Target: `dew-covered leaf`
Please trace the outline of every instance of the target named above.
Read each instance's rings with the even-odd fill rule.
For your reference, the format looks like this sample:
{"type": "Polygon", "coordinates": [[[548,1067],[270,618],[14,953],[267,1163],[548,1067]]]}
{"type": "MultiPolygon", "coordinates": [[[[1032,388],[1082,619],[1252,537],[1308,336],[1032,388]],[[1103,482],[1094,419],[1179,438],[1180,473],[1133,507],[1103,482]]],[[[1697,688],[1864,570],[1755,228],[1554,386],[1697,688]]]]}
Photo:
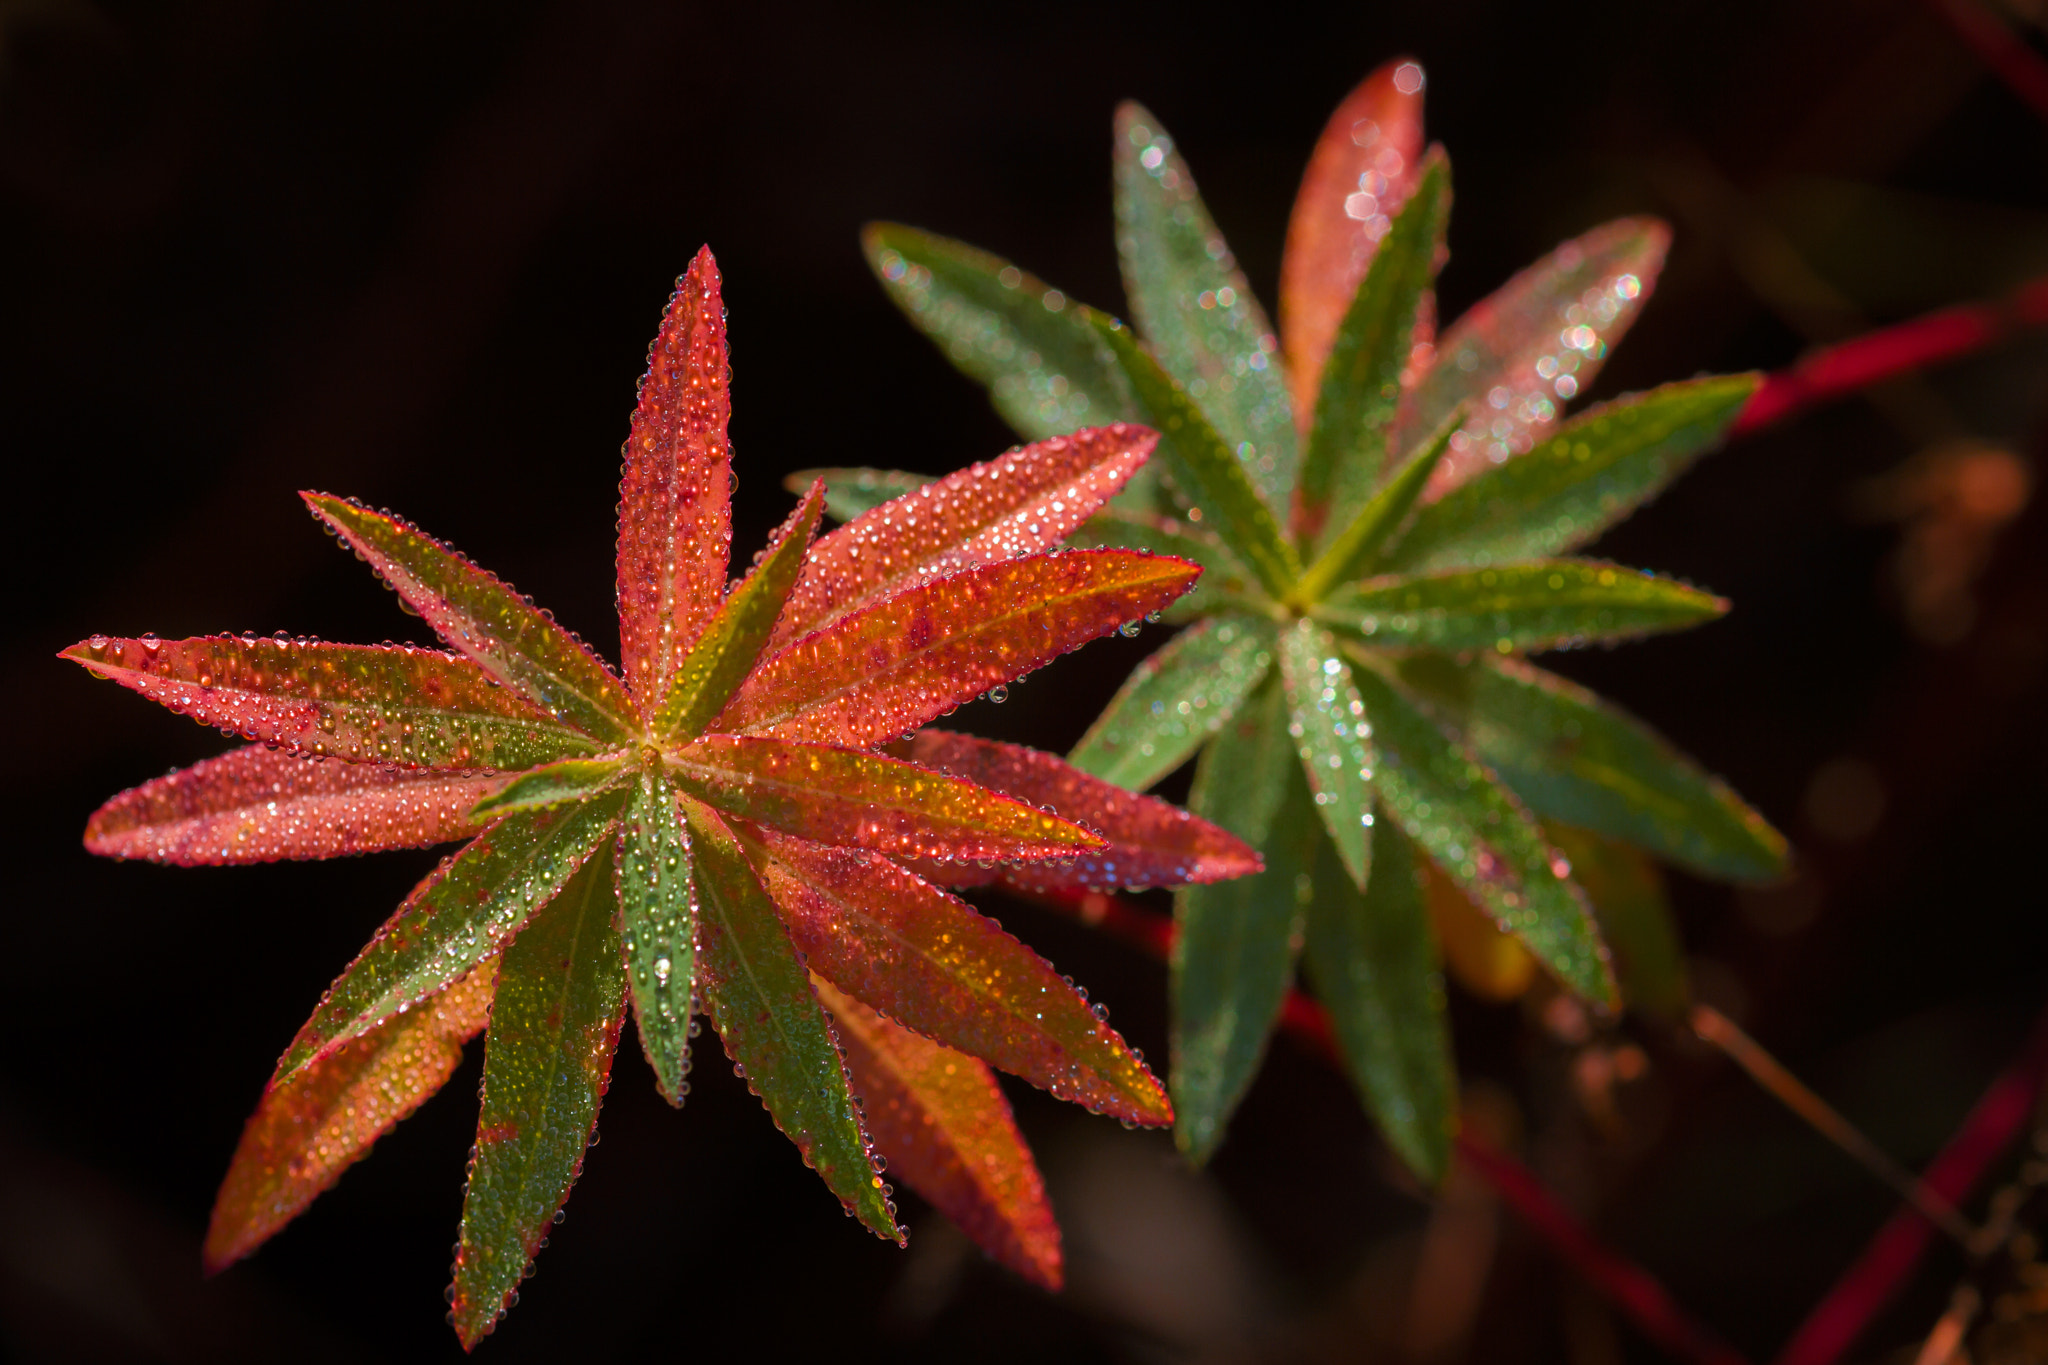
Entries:
{"type": "Polygon", "coordinates": [[[1446,969],[1461,985],[1480,999],[1505,1004],[1523,997],[1542,973],[1541,966],[1521,941],[1506,931],[1437,865],[1424,859],[1420,865],[1428,907],[1446,969]]]}
{"type": "Polygon", "coordinates": [[[621,789],[574,806],[509,814],[444,862],[418,885],[332,986],[281,1058],[273,1084],[453,982],[484,958],[491,956],[558,892],[597,849],[610,843],[611,827],[628,794],[621,789]]]}
{"type": "Polygon", "coordinates": [[[301,495],[317,517],[332,528],[450,645],[551,718],[611,744],[630,738],[632,706],[622,683],[577,639],[508,585],[403,520],[348,500],[310,492],[301,495]]]}
{"type": "Polygon", "coordinates": [[[619,824],[616,885],[623,960],[638,1035],[662,1096],[679,1106],[687,1089],[690,1015],[695,978],[695,922],[688,833],[681,817],[675,788],[662,776],[644,772],[619,824]]]}
{"type": "Polygon", "coordinates": [[[1440,425],[1462,401],[1470,405],[1449,454],[1426,494],[1433,500],[1485,468],[1527,451],[1556,423],[1565,403],[1588,388],[1610,350],[1620,341],[1653,288],[1671,238],[1668,228],[1653,218],[1630,218],[1608,223],[1563,244],[1474,306],[1447,329],[1436,348],[1434,362],[1405,396],[1395,424],[1396,437],[1412,440],[1440,425]]]}
{"type": "Polygon", "coordinates": [[[1173,1113],[1158,1083],[1113,1028],[1093,1012],[1082,994],[1039,955],[968,905],[875,853],[817,845],[762,829],[762,872],[792,940],[814,971],[903,1025],[1029,1081],[1059,1098],[1135,1123],[1162,1125],[1173,1113]]]}
{"type": "Polygon", "coordinates": [[[536,810],[583,800],[598,793],[619,777],[626,760],[615,757],[602,759],[574,759],[547,765],[519,775],[477,804],[472,813],[477,820],[484,821],[518,810],[536,810]]]}
{"type": "Polygon", "coordinates": [[[1000,258],[953,240],[896,224],[874,223],[863,230],[863,241],[870,263],[894,301],[961,371],[987,387],[996,410],[1028,441],[1064,434],[1086,425],[1142,418],[1126,379],[1088,323],[1092,310],[1000,258]]]}
{"type": "Polygon", "coordinates": [[[214,1205],[203,1251],[205,1270],[214,1274],[253,1251],[333,1185],[347,1167],[368,1154],[372,1144],[441,1088],[460,1062],[463,1044],[484,1027],[491,1005],[497,963],[486,960],[446,990],[370,1031],[350,1045],[267,1090],[245,1128],[214,1205]]]}
{"type": "Polygon", "coordinates": [[[1052,550],[1102,506],[1144,462],[1158,440],[1150,429],[1120,423],[1049,438],[931,481],[817,539],[772,636],[772,650],[899,591],[928,580],[1052,550]]]}
{"type": "Polygon", "coordinates": [[[63,656],[201,723],[302,752],[365,762],[424,767],[516,770],[566,757],[590,755],[602,747],[586,735],[546,718],[467,659],[411,646],[357,646],[251,636],[167,640],[94,637],[63,652],[63,656]]]}
{"type": "Polygon", "coordinates": [[[865,468],[815,468],[795,472],[784,479],[783,486],[789,491],[802,494],[814,483],[823,483],[826,515],[841,522],[846,522],[935,480],[935,476],[900,471],[865,468]]]}
{"type": "Polygon", "coordinates": [[[720,277],[708,247],[701,249],[674,290],[649,355],[623,455],[616,578],[623,665],[629,688],[642,713],[650,715],[666,696],[676,669],[720,604],[725,585],[730,545],[730,375],[720,277]]]}
{"type": "Polygon", "coordinates": [[[1317,617],[1381,646],[1450,652],[1538,650],[1616,640],[1691,627],[1726,613],[1728,601],[1659,575],[1600,561],[1561,559],[1370,580],[1336,593],[1316,610],[1317,617]]]}
{"type": "Polygon", "coordinates": [[[1286,726],[1312,790],[1314,806],[1356,888],[1367,888],[1371,867],[1374,770],[1378,764],[1373,738],[1373,719],[1348,662],[1330,631],[1311,621],[1300,621],[1280,635],[1278,650],[1287,705],[1286,726]]]}
{"type": "Polygon", "coordinates": [[[1197,526],[1167,516],[1126,505],[1129,499],[1124,498],[1100,511],[1069,538],[1072,546],[1120,548],[1188,560],[1203,565],[1203,574],[1193,588],[1162,611],[1161,619],[1170,623],[1183,623],[1254,600],[1266,600],[1250,574],[1215,536],[1197,526]]]}
{"type": "Polygon", "coordinates": [[[451,1320],[466,1350],[491,1331],[508,1306],[577,1177],[596,1126],[623,1018],[624,986],[612,888],[612,861],[609,846],[600,849],[506,948],[499,963],[486,1043],[481,1109],[455,1257],[451,1320]]]}
{"type": "Polygon", "coordinates": [[[1391,1147],[1424,1181],[1435,1185],[1447,1171],[1456,1119],[1456,1083],[1447,1023],[1442,975],[1413,847],[1391,819],[1372,827],[1372,878],[1362,894],[1350,881],[1329,840],[1321,841],[1313,898],[1308,910],[1304,961],[1318,997],[1327,1008],[1344,1067],[1391,1147]]]}
{"type": "Polygon", "coordinates": [[[1178,635],[1134,670],[1069,756],[1074,767],[1131,790],[1144,790],[1180,766],[1233,715],[1270,668],[1274,641],[1271,625],[1252,618],[1235,615],[1201,621],[1178,635]]]}
{"type": "Polygon", "coordinates": [[[1406,460],[1366,502],[1348,524],[1336,532],[1320,555],[1308,567],[1296,586],[1292,600],[1299,609],[1311,606],[1361,574],[1374,562],[1383,546],[1401,529],[1446,448],[1454,427],[1449,420],[1406,460]]]}
{"type": "Polygon", "coordinates": [[[1295,420],[1272,327],[1198,193],[1189,168],[1156,118],[1137,104],[1126,102],[1116,112],[1113,154],[1117,240],[1126,294],[1138,325],[1158,362],[1197,401],[1269,505],[1284,506],[1299,463],[1295,420]]]}
{"type": "Polygon", "coordinates": [[[835,1020],[853,1087],[863,1102],[863,1114],[877,1151],[888,1159],[888,1177],[911,1186],[996,1261],[1045,1289],[1058,1291],[1064,1279],[1060,1237],[1039,1173],[992,1072],[981,1061],[912,1033],[814,976],[815,989],[835,1020]]]}
{"type": "Polygon", "coordinates": [[[914,729],[946,711],[1150,612],[1161,610],[1194,583],[1200,568],[1182,561],[1123,550],[1081,550],[986,565],[899,592],[800,640],[761,666],[742,686],[712,727],[718,730],[762,732],[783,739],[864,748],[914,729]]]}
{"type": "Polygon", "coordinates": [[[1658,870],[1645,854],[1619,842],[1553,822],[1546,822],[1546,834],[1571,863],[1574,878],[1585,890],[1603,934],[1611,949],[1625,1006],[1661,1022],[1679,1023],[1691,998],[1681,937],[1658,870]]]}
{"type": "Polygon", "coordinates": [[[1500,564],[1568,552],[1587,543],[1655,495],[1723,435],[1759,382],[1755,375],[1733,375],[1674,383],[1590,409],[1522,456],[1484,470],[1439,500],[1422,508],[1408,531],[1387,555],[1386,568],[1407,572],[1500,564]]]}
{"type": "Polygon", "coordinates": [[[1378,68],[1346,97],[1329,119],[1314,148],[1291,213],[1281,265],[1279,319],[1288,376],[1298,420],[1312,414],[1324,364],[1340,324],[1394,215],[1411,192],[1423,141],[1423,72],[1415,62],[1401,57],[1378,68]]]}
{"type": "Polygon", "coordinates": [[[846,1208],[881,1238],[903,1242],[849,1087],[835,1036],[770,898],[736,838],[716,812],[685,796],[681,802],[689,828],[698,922],[698,974],[711,1017],[727,1053],[778,1126],[846,1208]]]}
{"type": "Polygon", "coordinates": [[[1704,876],[1758,881],[1782,873],[1787,855],[1787,841],[1725,783],[1707,773],[1645,725],[1576,683],[1516,659],[1494,659],[1465,664],[1420,656],[1402,663],[1402,680],[1458,725],[1477,754],[1538,814],[1629,842],[1704,876]]]}
{"type": "Polygon", "coordinates": [[[474,805],[504,784],[504,774],[454,773],[315,759],[254,746],[234,750],[118,794],[93,814],[86,827],[84,846],[95,854],[188,866],[256,863],[288,859],[314,859],[399,848],[422,847],[475,834],[483,825],[469,814],[474,805]]]}

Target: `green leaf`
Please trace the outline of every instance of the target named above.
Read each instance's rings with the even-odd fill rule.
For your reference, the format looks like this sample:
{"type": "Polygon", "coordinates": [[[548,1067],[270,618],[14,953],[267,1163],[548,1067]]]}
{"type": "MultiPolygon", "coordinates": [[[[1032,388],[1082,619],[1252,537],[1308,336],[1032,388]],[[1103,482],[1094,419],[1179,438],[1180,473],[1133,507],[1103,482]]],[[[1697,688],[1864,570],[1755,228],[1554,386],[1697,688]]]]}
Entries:
{"type": "Polygon", "coordinates": [[[1148,414],[1148,419],[1162,434],[1158,453],[1181,488],[1202,520],[1242,562],[1253,570],[1270,596],[1283,597],[1302,571],[1293,544],[1283,536],[1273,508],[1257,490],[1243,461],[1233,451],[1178,382],[1114,319],[1099,317],[1095,326],[1124,368],[1148,414]]]}
{"type": "Polygon", "coordinates": [[[1279,638],[1279,652],[1288,707],[1286,725],[1314,794],[1314,806],[1355,886],[1363,890],[1369,883],[1373,813],[1373,771],[1377,765],[1371,712],[1332,633],[1310,621],[1299,621],[1279,638]]]}
{"type": "Polygon", "coordinates": [[[1632,843],[1702,875],[1744,881],[1765,880],[1783,872],[1788,852],[1785,839],[1725,783],[1707,773],[1645,725],[1573,682],[1515,659],[1493,659],[1461,664],[1440,657],[1418,657],[1402,663],[1402,680],[1454,720],[1480,757],[1538,814],[1632,843]]]}
{"type": "Polygon", "coordinates": [[[1372,722],[1379,763],[1373,776],[1381,807],[1501,928],[1517,937],[1566,987],[1598,1003],[1613,1003],[1617,994],[1605,948],[1581,890],[1570,880],[1568,863],[1550,847],[1530,814],[1459,741],[1375,671],[1371,659],[1355,654],[1352,673],[1372,722]]]}
{"type": "Polygon", "coordinates": [[[1413,525],[1388,556],[1387,568],[1407,572],[1500,564],[1567,552],[1587,543],[1652,497],[1723,436],[1760,381],[1756,375],[1733,375],[1675,383],[1590,409],[1526,454],[1488,468],[1419,513],[1413,525]]]}
{"type": "Polygon", "coordinates": [[[698,912],[699,973],[714,1025],[728,1054],[775,1121],[848,1210],[879,1236],[902,1242],[854,1102],[832,1030],[770,898],[731,831],[714,811],[685,796],[681,800],[690,835],[698,912]]]}
{"type": "Polygon", "coordinates": [[[1453,653],[1487,650],[1546,649],[1610,641],[1697,625],[1726,613],[1728,601],[1660,576],[1599,561],[1539,560],[1530,563],[1376,580],[1341,591],[1315,610],[1316,616],[1383,647],[1422,648],[1453,653]]]}
{"type": "Polygon", "coordinates": [[[1162,367],[1188,390],[1228,444],[1236,449],[1254,484],[1270,505],[1284,507],[1292,489],[1299,457],[1294,415],[1273,329],[1200,198],[1191,171],[1153,115],[1129,101],[1117,109],[1113,158],[1118,247],[1126,293],[1138,325],[1162,367]]]}
{"type": "Polygon", "coordinates": [[[1198,763],[1189,808],[1260,848],[1266,871],[1232,881],[1180,888],[1175,895],[1176,938],[1170,964],[1173,998],[1171,1089],[1175,1102],[1175,1142],[1191,1161],[1202,1163],[1213,1153],[1257,1069],[1287,991],[1302,933],[1305,880],[1316,829],[1313,806],[1286,730],[1284,699],[1277,678],[1269,679],[1209,745],[1198,763]]]}
{"type": "Polygon", "coordinates": [[[816,468],[798,471],[786,477],[782,484],[788,491],[802,494],[815,482],[823,482],[826,514],[841,522],[849,521],[874,508],[935,481],[935,476],[900,471],[865,468],[816,468]]]}
{"type": "Polygon", "coordinates": [[[1131,549],[1186,559],[1203,565],[1203,574],[1190,591],[1163,610],[1162,620],[1180,625],[1240,605],[1267,600],[1247,571],[1216,536],[1191,523],[1127,506],[1122,496],[1099,512],[1070,537],[1069,543],[1078,547],[1094,546],[1131,549]]]}
{"type": "Polygon", "coordinates": [[[1248,617],[1230,616],[1200,622],[1178,635],[1132,673],[1068,758],[1079,769],[1135,791],[1143,791],[1178,767],[1229,720],[1271,667],[1273,642],[1271,625],[1248,617]]]}
{"type": "Polygon", "coordinates": [[[1308,608],[1363,572],[1407,518],[1444,453],[1459,421],[1459,408],[1437,430],[1366,503],[1348,525],[1331,538],[1325,550],[1304,573],[1295,590],[1291,604],[1298,609],[1308,608]]]}
{"type": "Polygon", "coordinates": [[[1329,840],[1321,840],[1306,928],[1305,964],[1319,999],[1326,1005],[1344,1066],[1386,1139],[1410,1168],[1433,1186],[1446,1174],[1456,1119],[1456,1082],[1447,1022],[1442,972],[1413,846],[1390,818],[1373,826],[1372,879],[1362,894],[1345,873],[1329,840]]]}
{"type": "Polygon", "coordinates": [[[1087,323],[1092,310],[999,258],[953,240],[895,224],[875,222],[863,230],[863,243],[870,263],[894,301],[963,373],[988,387],[995,409],[1026,439],[1036,440],[1115,420],[1144,420],[1121,370],[1087,323]]]}
{"type": "Polygon", "coordinates": [[[1302,466],[1299,492],[1306,543],[1321,544],[1350,524],[1378,484],[1386,456],[1387,436],[1402,395],[1401,374],[1410,363],[1417,313],[1435,276],[1450,205],[1449,168],[1440,148],[1426,154],[1413,192],[1391,222],[1338,330],[1323,373],[1314,422],[1302,466]]]}
{"type": "Polygon", "coordinates": [[[1553,822],[1545,822],[1546,833],[1571,863],[1574,877],[1586,891],[1602,931],[1613,952],[1617,975],[1626,1007],[1663,1022],[1678,1023],[1690,1000],[1686,966],[1680,935],[1659,872],[1646,855],[1619,842],[1553,822]]]}
{"type": "Polygon", "coordinates": [[[617,889],[625,970],[641,1045],[663,1096],[679,1107],[688,1087],[689,1026],[696,969],[694,950],[695,917],[691,891],[691,847],[672,783],[658,775],[643,773],[619,827],[617,889]]]}
{"type": "Polygon", "coordinates": [[[611,887],[612,861],[607,847],[591,858],[506,949],[500,962],[486,1042],[482,1105],[456,1253],[452,1319],[466,1349],[488,1333],[514,1298],[519,1284],[581,1169],[607,1083],[623,1012],[623,988],[611,887]]]}
{"type": "Polygon", "coordinates": [[[531,770],[519,776],[499,791],[478,802],[471,812],[473,818],[483,821],[518,810],[537,810],[582,800],[599,792],[617,777],[626,761],[622,758],[567,760],[531,770]]]}

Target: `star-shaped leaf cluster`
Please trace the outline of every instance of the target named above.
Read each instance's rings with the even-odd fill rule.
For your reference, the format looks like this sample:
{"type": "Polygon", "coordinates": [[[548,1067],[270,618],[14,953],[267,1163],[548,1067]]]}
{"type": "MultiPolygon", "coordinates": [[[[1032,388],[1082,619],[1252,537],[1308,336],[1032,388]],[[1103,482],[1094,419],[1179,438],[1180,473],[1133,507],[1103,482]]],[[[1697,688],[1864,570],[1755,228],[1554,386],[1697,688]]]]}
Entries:
{"type": "Polygon", "coordinates": [[[396,516],[318,493],[305,502],[449,647],[353,646],[279,637],[89,639],[64,653],[93,671],[252,744],[117,796],[91,818],[85,842],[96,853],[189,865],[323,857],[468,839],[423,880],[331,987],[283,1055],[223,1183],[205,1250],[214,1269],[252,1252],[450,1076],[466,1039],[487,1030],[482,1107],[454,1267],[451,1321],[467,1346],[495,1327],[580,1171],[628,1007],[662,1094],[682,1103],[700,1014],[709,1016],[734,1066],[848,1211],[880,1236],[902,1241],[879,1156],[1005,1264],[1049,1287],[1061,1281],[1059,1233],[991,1065],[1129,1124],[1170,1123],[1166,1094],[1084,994],[992,921],[922,877],[1017,864],[1053,886],[1124,878],[1176,885],[1256,872],[1255,852],[1224,829],[1036,752],[921,727],[987,690],[1176,600],[1202,572],[1195,563],[1126,548],[1058,549],[1147,459],[1155,434],[1120,422],[1052,437],[920,487],[818,538],[825,490],[813,485],[745,577],[729,585],[729,375],[720,279],[707,249],[678,283],[650,356],[624,454],[618,541],[619,672],[512,588],[396,516]]]}
{"type": "MultiPolygon", "coordinates": [[[[1138,668],[1070,757],[1079,768],[1141,791],[1199,754],[1190,805],[1262,850],[1262,875],[1177,893],[1172,1082],[1180,1146],[1198,1161],[1213,1150],[1258,1064],[1300,957],[1332,1016],[1354,1082],[1395,1148],[1425,1177],[1446,1169],[1456,1104],[1437,938],[1463,976],[1504,986],[1531,954],[1565,987],[1602,1006],[1630,1000],[1669,1002],[1683,987],[1667,913],[1631,845],[1710,877],[1760,878],[1782,866],[1784,840],[1729,790],[1630,716],[1526,658],[1533,652],[1684,628],[1720,616],[1728,603],[1688,585],[1575,553],[1660,490],[1724,433],[1756,384],[1748,375],[1679,382],[1563,417],[1651,292],[1669,237],[1659,222],[1625,218],[1563,244],[1436,336],[1434,281],[1444,259],[1451,181],[1443,150],[1421,146],[1421,68],[1404,60],[1374,73],[1338,108],[1313,152],[1287,234],[1277,335],[1197,193],[1189,168],[1155,118],[1133,103],[1119,109],[1114,134],[1117,242],[1136,331],[985,251],[886,223],[867,230],[870,261],[898,304],[1029,438],[1114,418],[1146,422],[1163,433],[1158,458],[1075,537],[1077,543],[1149,548],[1205,564],[1202,585],[1165,614],[1188,626],[1138,668]],[[1633,871],[1600,884],[1649,890],[1592,904],[1567,846],[1633,871]]],[[[918,484],[921,475],[828,469],[828,505],[839,516],[918,484]]]]}

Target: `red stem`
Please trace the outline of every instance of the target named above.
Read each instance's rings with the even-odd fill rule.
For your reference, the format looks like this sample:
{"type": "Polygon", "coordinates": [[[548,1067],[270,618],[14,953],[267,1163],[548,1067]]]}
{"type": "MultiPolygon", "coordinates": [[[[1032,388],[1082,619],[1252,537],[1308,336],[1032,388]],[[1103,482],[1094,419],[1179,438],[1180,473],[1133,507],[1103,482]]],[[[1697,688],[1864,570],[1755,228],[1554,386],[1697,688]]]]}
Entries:
{"type": "Polygon", "coordinates": [[[2048,120],[2048,63],[1998,18],[1975,0],[1927,0],[1931,7],[1946,21],[1956,34],[2013,94],[2031,106],[2043,118],[2048,120]]]}

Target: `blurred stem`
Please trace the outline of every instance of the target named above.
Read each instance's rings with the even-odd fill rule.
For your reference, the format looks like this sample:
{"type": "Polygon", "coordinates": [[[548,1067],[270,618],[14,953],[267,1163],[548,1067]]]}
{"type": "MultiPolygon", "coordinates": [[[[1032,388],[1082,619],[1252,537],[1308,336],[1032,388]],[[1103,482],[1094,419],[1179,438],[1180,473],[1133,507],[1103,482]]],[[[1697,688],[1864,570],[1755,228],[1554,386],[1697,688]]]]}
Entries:
{"type": "Polygon", "coordinates": [[[1977,0],[1926,0],[1930,8],[1941,17],[1989,70],[2017,97],[2030,106],[2042,119],[2048,119],[2048,64],[1998,16],[1977,0]]]}

